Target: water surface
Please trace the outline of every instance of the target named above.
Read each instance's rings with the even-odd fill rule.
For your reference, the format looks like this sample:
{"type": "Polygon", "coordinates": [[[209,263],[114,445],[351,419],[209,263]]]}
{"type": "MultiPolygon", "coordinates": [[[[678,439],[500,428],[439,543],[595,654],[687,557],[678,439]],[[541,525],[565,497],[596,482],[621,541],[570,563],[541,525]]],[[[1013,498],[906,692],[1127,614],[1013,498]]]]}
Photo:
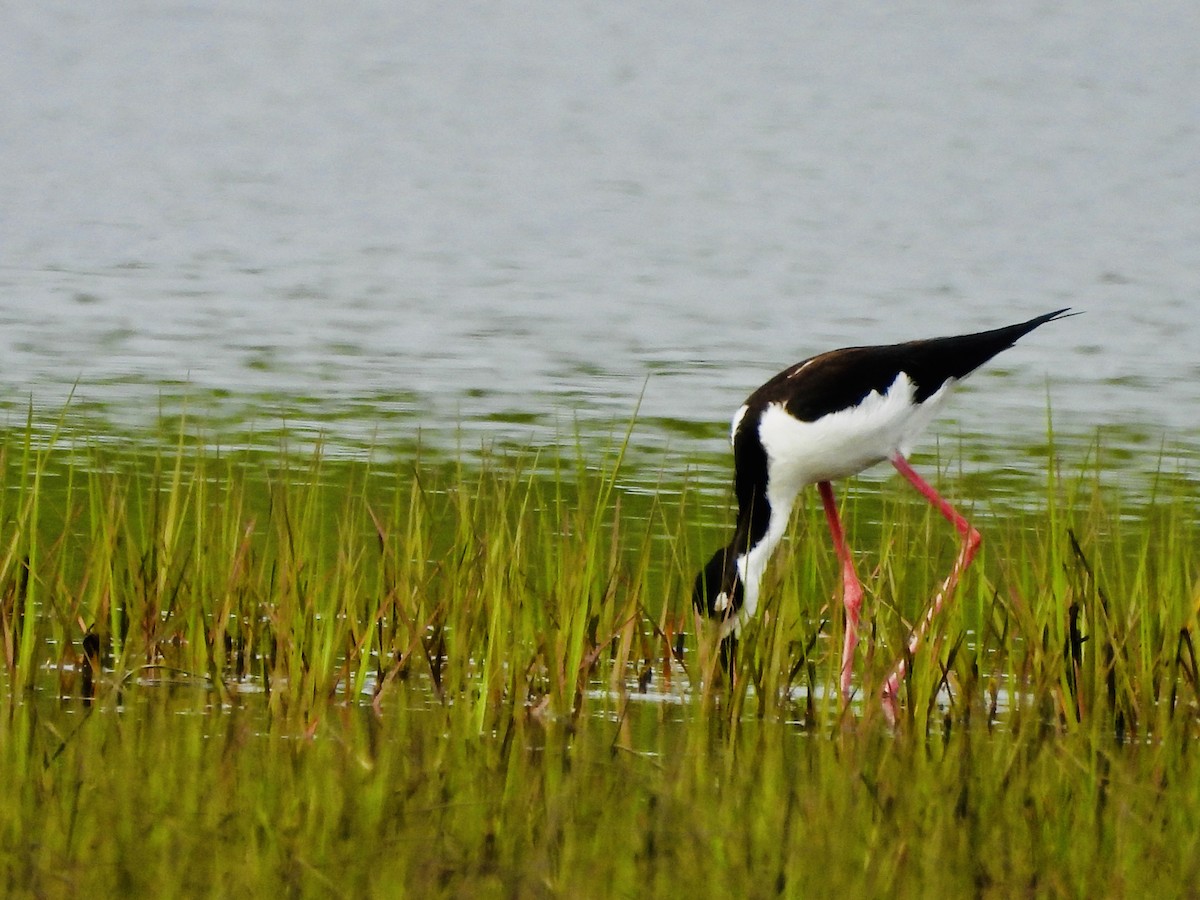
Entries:
{"type": "Polygon", "coordinates": [[[1200,104],[1200,12],[1182,0],[1135,8],[1113,2],[856,8],[830,3],[760,3],[752,10],[677,3],[381,3],[146,4],[121,0],[96,10],[65,3],[18,4],[0,15],[0,385],[11,424],[29,403],[49,417],[73,389],[75,407],[118,423],[141,423],[181,402],[219,424],[321,430],[334,445],[416,434],[443,447],[493,440],[550,441],[619,429],[641,400],[638,446],[720,454],[728,416],[752,388],[784,365],[825,349],[997,326],[1066,305],[1088,312],[1035,333],[969,383],[938,433],[979,443],[1041,440],[1049,402],[1061,431],[1090,437],[1099,425],[1136,448],[1194,440],[1200,392],[1200,104]]]}

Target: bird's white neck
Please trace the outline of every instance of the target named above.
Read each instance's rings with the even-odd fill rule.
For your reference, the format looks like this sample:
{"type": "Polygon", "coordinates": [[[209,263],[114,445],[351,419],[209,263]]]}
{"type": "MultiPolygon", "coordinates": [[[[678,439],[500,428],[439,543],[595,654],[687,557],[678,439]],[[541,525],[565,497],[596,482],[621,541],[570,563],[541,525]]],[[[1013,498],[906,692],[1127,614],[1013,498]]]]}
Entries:
{"type": "Polygon", "coordinates": [[[747,550],[740,552],[737,558],[738,573],[743,585],[743,600],[739,615],[741,622],[747,621],[756,614],[762,580],[770,559],[786,533],[797,491],[790,490],[779,496],[768,487],[767,496],[770,507],[769,525],[766,532],[761,539],[747,550]]]}

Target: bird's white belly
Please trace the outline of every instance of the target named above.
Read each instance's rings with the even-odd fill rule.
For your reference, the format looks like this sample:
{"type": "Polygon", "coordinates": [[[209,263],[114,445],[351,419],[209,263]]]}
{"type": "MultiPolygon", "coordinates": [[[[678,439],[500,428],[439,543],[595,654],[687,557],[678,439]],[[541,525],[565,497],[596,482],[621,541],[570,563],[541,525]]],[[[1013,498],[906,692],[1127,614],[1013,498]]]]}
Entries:
{"type": "Polygon", "coordinates": [[[789,504],[804,485],[852,476],[899,453],[907,455],[912,441],[916,439],[936,413],[954,382],[949,380],[934,394],[918,405],[914,401],[915,385],[902,372],[884,394],[873,391],[854,407],[830,414],[812,422],[800,421],[789,415],[782,404],[773,404],[763,411],[759,425],[759,438],[768,456],[770,477],[767,491],[773,502],[777,499],[789,504]]]}

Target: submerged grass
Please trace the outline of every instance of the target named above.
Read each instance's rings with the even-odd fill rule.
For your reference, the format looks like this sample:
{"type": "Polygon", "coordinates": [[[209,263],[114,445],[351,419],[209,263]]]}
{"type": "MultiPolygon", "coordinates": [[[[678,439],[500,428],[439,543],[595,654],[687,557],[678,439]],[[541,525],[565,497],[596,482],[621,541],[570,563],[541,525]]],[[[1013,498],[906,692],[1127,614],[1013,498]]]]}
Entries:
{"type": "MultiPolygon", "coordinates": [[[[808,504],[768,578],[766,610],[744,639],[734,686],[702,675],[689,600],[692,574],[727,528],[720,501],[680,480],[625,490],[620,443],[599,461],[580,450],[485,455],[478,464],[417,455],[395,462],[205,448],[182,427],[168,438],[116,447],[66,433],[39,434],[32,425],[0,440],[0,704],[0,891],[6,896],[225,896],[238,891],[293,896],[826,896],[1186,895],[1200,879],[1200,782],[1194,761],[1200,712],[1194,482],[1161,476],[1135,501],[1106,485],[1098,459],[1063,469],[1051,449],[1041,487],[973,511],[985,548],[904,682],[902,722],[886,726],[877,691],[956,550],[954,531],[896,482],[843,499],[868,596],[855,703],[845,709],[836,692],[841,620],[836,566],[816,503],[808,504]]],[[[947,489],[965,508],[988,497],[988,485],[944,474],[947,489]]]]}

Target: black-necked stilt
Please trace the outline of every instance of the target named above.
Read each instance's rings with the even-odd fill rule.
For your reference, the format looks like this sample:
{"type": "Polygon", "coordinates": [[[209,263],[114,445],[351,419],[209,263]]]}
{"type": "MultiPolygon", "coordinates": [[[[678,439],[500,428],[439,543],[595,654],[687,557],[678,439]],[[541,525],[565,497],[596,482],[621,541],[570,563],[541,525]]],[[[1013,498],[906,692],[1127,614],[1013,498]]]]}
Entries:
{"type": "MultiPolygon", "coordinates": [[[[849,696],[863,591],[839,519],[831,483],[887,460],[953,524],[964,540],[956,562],[909,641],[910,656],[978,550],[982,536],[907,463],[911,444],[927,426],[957,382],[1040,325],[1064,316],[1070,310],[1062,309],[1014,325],[978,333],[881,346],[855,347],[826,352],[789,367],[754,391],[733,417],[732,428],[738,517],[732,542],[715,553],[696,579],[693,600],[698,612],[721,620],[720,635],[724,652],[730,650],[742,626],[756,613],[761,582],[768,561],[784,535],[796,495],[805,485],[817,484],[841,567],[846,620],[840,679],[843,696],[849,696]]],[[[902,658],[883,685],[883,697],[888,713],[894,716],[896,693],[906,665],[902,658]]]]}

